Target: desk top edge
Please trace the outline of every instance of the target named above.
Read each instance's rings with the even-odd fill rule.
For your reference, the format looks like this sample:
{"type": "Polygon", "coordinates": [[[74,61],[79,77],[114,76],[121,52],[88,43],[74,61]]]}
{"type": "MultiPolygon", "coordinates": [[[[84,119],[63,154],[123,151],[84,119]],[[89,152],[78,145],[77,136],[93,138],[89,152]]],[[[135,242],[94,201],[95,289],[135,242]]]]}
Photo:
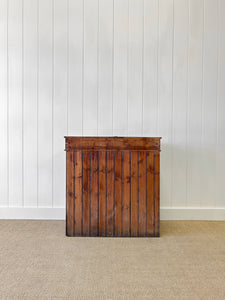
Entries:
{"type": "Polygon", "coordinates": [[[86,137],[88,136],[65,136],[66,151],[75,150],[86,150],[84,149],[91,150],[121,150],[147,151],[149,150],[160,151],[160,143],[161,137],[135,137],[105,136],[97,136],[99,137],[92,136],[86,137]]]}

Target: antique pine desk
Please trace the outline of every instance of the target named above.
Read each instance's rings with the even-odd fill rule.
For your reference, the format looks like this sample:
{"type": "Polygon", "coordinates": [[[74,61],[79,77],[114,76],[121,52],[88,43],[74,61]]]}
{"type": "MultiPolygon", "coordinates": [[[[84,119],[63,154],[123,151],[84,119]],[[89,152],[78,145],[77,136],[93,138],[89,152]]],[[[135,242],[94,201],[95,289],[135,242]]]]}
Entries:
{"type": "Polygon", "coordinates": [[[132,137],[65,137],[66,149],[66,236],[96,236],[137,237],[150,237],[159,236],[160,206],[160,138],[156,137],[152,138],[132,137]]]}

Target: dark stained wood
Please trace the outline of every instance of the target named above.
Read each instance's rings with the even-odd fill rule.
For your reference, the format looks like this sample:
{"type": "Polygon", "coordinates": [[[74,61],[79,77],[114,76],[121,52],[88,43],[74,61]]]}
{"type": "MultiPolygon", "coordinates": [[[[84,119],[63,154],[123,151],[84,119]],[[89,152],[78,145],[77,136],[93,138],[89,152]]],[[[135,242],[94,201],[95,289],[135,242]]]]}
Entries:
{"type": "Polygon", "coordinates": [[[113,236],[114,234],[114,179],[114,152],[107,152],[107,215],[106,219],[107,225],[107,236],[113,236]]]}
{"type": "Polygon", "coordinates": [[[99,236],[106,236],[106,152],[101,152],[103,151],[99,152],[99,236]]]}
{"type": "Polygon", "coordinates": [[[66,205],[66,217],[67,221],[66,228],[66,235],[69,236],[73,236],[74,234],[74,152],[67,152],[66,159],[66,169],[67,171],[66,176],[67,180],[66,191],[67,200],[66,205]]]}
{"type": "Polygon", "coordinates": [[[90,161],[91,155],[90,157],[90,152],[86,151],[84,151],[83,154],[83,235],[85,236],[89,236],[90,234],[90,202],[89,204],[90,196],[90,161]]]}
{"type": "Polygon", "coordinates": [[[131,201],[130,194],[130,185],[131,181],[130,172],[130,152],[126,151],[122,153],[122,162],[123,160],[122,169],[122,188],[123,192],[122,199],[122,236],[130,236],[130,199],[131,201]]]}
{"type": "Polygon", "coordinates": [[[154,181],[155,183],[155,198],[154,196],[155,204],[155,213],[154,217],[155,223],[155,229],[154,236],[158,237],[159,235],[160,227],[159,229],[160,223],[159,224],[160,218],[160,200],[159,202],[160,196],[160,160],[159,153],[156,153],[155,156],[155,168],[154,166],[155,173],[155,177],[154,181]]]}
{"type": "Polygon", "coordinates": [[[139,152],[139,159],[138,163],[139,175],[139,236],[145,236],[146,234],[146,156],[145,152],[139,152]]]}
{"type": "Polygon", "coordinates": [[[134,151],[134,150],[139,151],[149,151],[160,150],[160,137],[151,138],[141,137],[66,137],[66,151],[75,150],[104,151],[108,150],[109,151],[127,150],[134,151]]]}
{"type": "Polygon", "coordinates": [[[81,236],[82,234],[82,151],[78,151],[74,153],[75,167],[75,214],[74,223],[75,235],[77,236],[81,236]]]}
{"type": "Polygon", "coordinates": [[[116,153],[115,151],[115,236],[121,236],[122,234],[122,153],[117,151],[116,153]]]}
{"type": "Polygon", "coordinates": [[[148,152],[146,153],[147,159],[147,236],[154,236],[154,213],[155,209],[154,198],[155,187],[154,186],[154,153],[148,152]]]}
{"type": "Polygon", "coordinates": [[[138,209],[139,204],[138,185],[138,153],[136,150],[135,152],[131,152],[131,236],[138,236],[138,213],[139,207],[138,209]]]}
{"type": "Polygon", "coordinates": [[[148,138],[88,137],[83,138],[79,137],[66,137],[66,165],[67,169],[66,174],[66,194],[67,198],[66,205],[66,236],[119,236],[130,237],[159,236],[160,204],[160,138],[148,138]]]}
{"type": "Polygon", "coordinates": [[[98,236],[98,179],[99,175],[98,164],[98,152],[91,152],[91,200],[90,198],[91,206],[91,236],[98,236]]]}

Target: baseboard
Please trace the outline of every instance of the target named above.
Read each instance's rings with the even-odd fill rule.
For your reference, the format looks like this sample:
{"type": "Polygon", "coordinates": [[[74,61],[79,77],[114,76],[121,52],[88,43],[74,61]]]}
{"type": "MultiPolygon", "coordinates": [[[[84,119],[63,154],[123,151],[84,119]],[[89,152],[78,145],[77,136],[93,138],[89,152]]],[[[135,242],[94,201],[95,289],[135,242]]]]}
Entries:
{"type": "Polygon", "coordinates": [[[57,220],[64,220],[65,218],[65,208],[62,207],[58,208],[38,207],[39,208],[33,207],[27,207],[23,208],[19,207],[0,207],[0,219],[30,219],[57,220]]]}
{"type": "Polygon", "coordinates": [[[160,210],[160,219],[163,220],[210,220],[221,221],[225,221],[225,207],[219,208],[209,208],[187,207],[189,208],[175,207],[172,208],[168,207],[162,207],[160,210]]]}
{"type": "MultiPolygon", "coordinates": [[[[212,220],[225,221],[225,207],[219,208],[188,208],[176,207],[172,208],[168,207],[162,207],[160,210],[160,219],[163,220],[212,220]]],[[[62,207],[58,208],[54,208],[38,207],[40,208],[30,207],[23,208],[17,207],[0,207],[0,219],[34,219],[39,220],[37,219],[50,220],[65,220],[65,208],[62,207]]]]}

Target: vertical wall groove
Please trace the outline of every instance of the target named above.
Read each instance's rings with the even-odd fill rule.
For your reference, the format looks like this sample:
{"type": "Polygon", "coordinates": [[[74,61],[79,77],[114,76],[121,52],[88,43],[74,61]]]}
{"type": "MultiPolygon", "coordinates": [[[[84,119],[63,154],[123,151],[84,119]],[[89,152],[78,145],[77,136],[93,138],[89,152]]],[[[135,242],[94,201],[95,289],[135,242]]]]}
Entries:
{"type": "Polygon", "coordinates": [[[22,0],[22,37],[22,55],[21,59],[22,63],[22,75],[21,73],[22,81],[22,88],[21,92],[22,102],[22,205],[24,208],[24,0],[22,0]]]}
{"type": "Polygon", "coordinates": [[[204,44],[205,26],[205,0],[203,0],[203,23],[202,40],[202,75],[201,82],[202,80],[201,89],[201,123],[202,123],[201,128],[201,146],[203,145],[204,139],[203,140],[204,132],[204,112],[204,77],[204,52],[205,54],[204,48],[204,44]]]}
{"type": "Polygon", "coordinates": [[[38,169],[39,163],[38,149],[39,147],[39,129],[38,131],[39,123],[39,0],[37,0],[37,92],[36,90],[37,96],[37,108],[36,106],[37,112],[37,208],[39,205],[39,167],[38,169]]]}
{"type": "Polygon", "coordinates": [[[172,5],[172,54],[171,58],[172,62],[172,66],[171,83],[172,87],[171,90],[172,94],[171,115],[171,143],[172,149],[170,153],[171,167],[171,180],[170,178],[171,186],[170,194],[170,198],[169,202],[171,207],[172,205],[173,193],[173,189],[174,171],[173,167],[174,161],[173,157],[174,135],[174,0],[173,0],[172,5]]]}
{"type": "Polygon", "coordinates": [[[54,73],[54,61],[55,57],[54,44],[54,35],[55,33],[54,28],[55,24],[54,19],[54,1],[56,0],[52,0],[52,206],[53,208],[54,198],[54,189],[53,185],[54,179],[54,82],[55,78],[54,73]]]}
{"type": "Polygon", "coordinates": [[[83,33],[82,31],[83,36],[82,36],[83,38],[82,49],[83,47],[82,52],[82,137],[83,135],[83,130],[84,126],[83,122],[84,108],[83,104],[84,102],[84,46],[85,48],[84,41],[84,28],[85,30],[84,24],[85,8],[85,0],[83,0],[83,27],[82,29],[83,33]]]}
{"type": "Polygon", "coordinates": [[[189,115],[190,111],[189,104],[189,65],[190,45],[190,0],[188,0],[188,18],[187,41],[187,73],[186,77],[187,81],[186,88],[187,89],[186,94],[187,92],[186,101],[186,144],[185,148],[186,154],[186,193],[185,206],[189,205],[188,204],[189,194],[189,181],[190,183],[189,174],[189,154],[188,150],[189,140],[189,115]]]}

